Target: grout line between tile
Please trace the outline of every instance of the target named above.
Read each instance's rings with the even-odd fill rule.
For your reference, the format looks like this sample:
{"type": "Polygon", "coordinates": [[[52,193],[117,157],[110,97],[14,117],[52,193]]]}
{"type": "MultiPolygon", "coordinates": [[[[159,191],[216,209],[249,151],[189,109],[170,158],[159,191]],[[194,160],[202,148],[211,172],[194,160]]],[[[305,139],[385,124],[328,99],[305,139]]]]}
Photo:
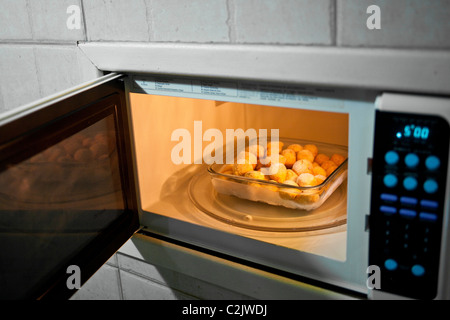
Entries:
{"type": "Polygon", "coordinates": [[[87,28],[86,17],[84,7],[84,0],[80,0],[82,16],[83,24],[83,29],[84,41],[87,41],[88,39],[88,33],[87,28]]]}
{"type": "Polygon", "coordinates": [[[228,40],[231,44],[236,42],[236,38],[235,17],[235,4],[234,0],[227,0],[226,5],[227,13],[227,17],[226,22],[228,29],[228,40]]]}
{"type": "Polygon", "coordinates": [[[331,42],[331,46],[337,46],[337,1],[339,0],[332,0],[330,3],[330,25],[331,31],[330,29],[331,42]]]}

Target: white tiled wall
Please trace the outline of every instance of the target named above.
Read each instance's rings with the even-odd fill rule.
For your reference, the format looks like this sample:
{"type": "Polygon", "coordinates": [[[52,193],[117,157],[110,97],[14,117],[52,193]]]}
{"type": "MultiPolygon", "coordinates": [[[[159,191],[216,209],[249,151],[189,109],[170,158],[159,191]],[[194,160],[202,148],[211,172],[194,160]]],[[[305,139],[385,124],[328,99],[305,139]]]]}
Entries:
{"type": "Polygon", "coordinates": [[[103,1],[96,1],[83,1],[85,20],[86,18],[87,39],[91,41],[143,41],[145,42],[150,40],[149,31],[150,22],[147,17],[148,15],[146,1],[115,0],[103,1]]]}
{"type": "Polygon", "coordinates": [[[0,3],[0,40],[29,40],[33,39],[32,34],[31,22],[28,13],[27,0],[2,0],[0,3]]]}
{"type": "Polygon", "coordinates": [[[415,0],[337,0],[337,45],[342,46],[409,48],[450,49],[450,39],[448,35],[450,30],[450,0],[435,0],[431,1],[415,0]],[[380,9],[381,26],[380,30],[368,30],[365,17],[372,15],[366,13],[367,8],[373,4],[378,5],[380,9]]]}
{"type": "Polygon", "coordinates": [[[81,61],[76,45],[77,41],[183,42],[205,43],[230,43],[332,46],[405,48],[440,50],[450,50],[450,0],[425,1],[421,0],[287,0],[280,1],[264,0],[46,0],[0,0],[0,94],[0,112],[7,110],[54,92],[99,76],[95,67],[87,61],[81,61]],[[365,24],[370,15],[367,11],[369,5],[377,5],[380,9],[381,30],[369,30],[365,24]],[[81,14],[80,29],[69,29],[66,23],[72,13],[66,11],[70,5],[79,6],[81,14]]]}
{"type": "Polygon", "coordinates": [[[40,90],[40,86],[38,78],[37,67],[35,57],[34,47],[26,45],[0,45],[0,81],[0,85],[3,101],[3,105],[0,109],[11,109],[15,107],[29,102],[42,97],[40,90]]]}
{"type": "Polygon", "coordinates": [[[205,0],[192,1],[162,0],[146,1],[149,9],[149,20],[151,24],[152,36],[151,41],[196,42],[230,42],[229,29],[227,24],[228,14],[227,0],[217,0],[213,1],[205,0]]]}
{"type": "Polygon", "coordinates": [[[2,95],[0,107],[0,111],[9,110],[19,106],[76,85],[99,76],[99,72],[91,62],[78,49],[75,44],[69,44],[25,43],[0,43],[0,91],[2,95]]]}
{"type": "MultiPolygon", "coordinates": [[[[200,43],[278,44],[296,46],[338,46],[371,48],[375,47],[398,48],[409,48],[417,50],[450,50],[450,0],[285,0],[280,1],[268,0],[0,0],[0,112],[11,109],[45,96],[99,76],[100,72],[95,67],[77,48],[77,41],[191,42],[200,43]],[[381,29],[369,30],[365,24],[370,15],[366,11],[369,5],[380,6],[381,29]],[[79,29],[69,29],[66,23],[69,16],[67,9],[71,4],[81,8],[81,23],[79,29]]],[[[86,285],[76,298],[103,299],[130,299],[141,298],[172,299],[222,297],[245,298],[236,293],[218,289],[209,283],[202,283],[194,279],[140,262],[133,262],[125,256],[119,254],[111,259],[86,285]]]]}
{"type": "Polygon", "coordinates": [[[329,45],[333,44],[334,24],[334,9],[335,1],[329,0],[309,0],[305,1],[289,0],[278,1],[266,0],[235,0],[234,5],[231,10],[233,9],[236,38],[236,42],[244,43],[282,44],[305,45],[329,45]]]}
{"type": "Polygon", "coordinates": [[[76,29],[69,29],[66,22],[69,16],[67,13],[67,9],[72,5],[77,5],[81,8],[81,0],[37,0],[39,1],[28,0],[27,2],[28,10],[27,11],[31,22],[32,30],[33,40],[44,41],[72,42],[85,39],[84,28],[76,29]]]}

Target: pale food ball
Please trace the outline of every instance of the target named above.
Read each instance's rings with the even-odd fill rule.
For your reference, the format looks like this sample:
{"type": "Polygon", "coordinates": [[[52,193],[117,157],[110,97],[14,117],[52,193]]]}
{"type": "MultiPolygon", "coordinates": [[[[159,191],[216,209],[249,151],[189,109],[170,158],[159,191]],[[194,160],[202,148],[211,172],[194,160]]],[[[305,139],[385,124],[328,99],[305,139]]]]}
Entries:
{"type": "Polygon", "coordinates": [[[265,180],[265,176],[262,172],[258,171],[249,171],[244,174],[245,177],[255,179],[261,180],[265,180]]]}
{"type": "Polygon", "coordinates": [[[290,180],[292,181],[296,181],[298,177],[298,174],[294,171],[291,169],[287,169],[286,174],[286,181],[290,180]]]}
{"type": "Polygon", "coordinates": [[[242,176],[246,173],[250,171],[253,171],[253,164],[252,164],[247,160],[244,159],[245,163],[240,163],[242,164],[236,163],[233,166],[233,174],[236,175],[242,176]]]}
{"type": "Polygon", "coordinates": [[[298,187],[298,184],[294,181],[290,180],[286,180],[282,183],[285,184],[298,187]]]}
{"type": "Polygon", "coordinates": [[[297,180],[297,184],[302,187],[313,186],[315,185],[315,176],[310,173],[303,173],[301,174],[300,174],[297,180]]]}
{"type": "Polygon", "coordinates": [[[279,183],[283,183],[286,179],[287,170],[284,164],[280,163],[276,163],[272,164],[269,170],[270,175],[270,179],[274,180],[279,183]]]}
{"type": "Polygon", "coordinates": [[[313,168],[312,164],[309,160],[304,159],[296,161],[292,167],[292,170],[298,175],[302,174],[303,173],[311,173],[311,172],[313,168]]]}

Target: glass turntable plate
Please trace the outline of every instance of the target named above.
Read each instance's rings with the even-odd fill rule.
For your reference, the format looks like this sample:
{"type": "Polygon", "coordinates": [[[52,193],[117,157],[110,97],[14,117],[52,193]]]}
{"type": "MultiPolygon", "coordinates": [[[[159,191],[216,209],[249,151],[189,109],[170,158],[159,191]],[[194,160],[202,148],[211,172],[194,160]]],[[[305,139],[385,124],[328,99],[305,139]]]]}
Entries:
{"type": "Polygon", "coordinates": [[[206,170],[191,179],[188,190],[190,199],[199,210],[215,219],[231,225],[254,230],[280,232],[304,232],[328,229],[340,226],[346,224],[347,204],[347,185],[346,181],[341,184],[325,202],[317,209],[308,211],[299,209],[294,209],[257,202],[239,198],[234,196],[221,194],[216,192],[212,184],[211,179],[206,170]]]}

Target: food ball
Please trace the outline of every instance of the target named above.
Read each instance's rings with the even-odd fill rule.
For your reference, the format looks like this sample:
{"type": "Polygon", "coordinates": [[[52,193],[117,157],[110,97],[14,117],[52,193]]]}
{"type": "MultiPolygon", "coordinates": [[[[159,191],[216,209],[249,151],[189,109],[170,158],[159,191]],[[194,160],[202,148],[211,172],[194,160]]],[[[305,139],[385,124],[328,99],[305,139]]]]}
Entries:
{"type": "Polygon", "coordinates": [[[264,147],[258,144],[253,144],[246,148],[246,152],[247,151],[253,154],[258,158],[260,158],[264,157],[265,153],[265,151],[264,147]]]}
{"type": "Polygon", "coordinates": [[[302,150],[297,152],[297,160],[302,160],[304,159],[308,160],[312,163],[314,160],[314,156],[310,150],[304,149],[302,150]]]}
{"type": "Polygon", "coordinates": [[[268,156],[272,154],[272,150],[273,148],[275,153],[279,153],[282,151],[284,144],[283,142],[279,141],[277,142],[270,142],[267,144],[266,153],[268,156]]]}
{"type": "Polygon", "coordinates": [[[313,168],[312,165],[312,164],[309,160],[303,159],[304,160],[300,160],[296,161],[292,167],[292,170],[298,175],[302,174],[303,173],[311,173],[313,168]]]}
{"type": "Polygon", "coordinates": [[[314,176],[315,180],[315,185],[319,185],[325,181],[326,180],[326,176],[324,175],[316,175],[314,176]]]}
{"type": "Polygon", "coordinates": [[[82,143],[79,141],[75,139],[70,139],[63,141],[61,144],[65,150],[67,154],[72,155],[74,156],[75,152],[81,148],[82,147],[82,143]]]}
{"type": "MultiPolygon", "coordinates": [[[[274,192],[278,192],[279,190],[278,186],[277,185],[269,184],[265,184],[260,186],[274,192]]],[[[278,184],[278,182],[274,180],[268,180],[268,181],[273,183],[278,184]]]]}
{"type": "Polygon", "coordinates": [[[255,170],[260,170],[263,166],[264,168],[264,166],[261,161],[263,159],[265,159],[265,157],[261,158],[259,158],[257,159],[257,163],[254,169],[255,170]]]}
{"type": "Polygon", "coordinates": [[[332,160],[337,166],[341,165],[345,160],[345,157],[339,154],[333,154],[331,158],[331,162],[332,160]]]}
{"type": "Polygon", "coordinates": [[[293,165],[296,161],[296,154],[294,150],[290,149],[284,149],[283,151],[282,149],[281,155],[285,157],[286,161],[285,162],[285,166],[288,168],[292,168],[293,165]]]}
{"type": "MultiPolygon", "coordinates": [[[[279,193],[280,197],[283,199],[289,200],[293,200],[301,194],[301,191],[297,189],[293,188],[280,188],[279,193]]],[[[285,184],[293,186],[298,187],[297,183],[293,182],[295,181],[288,180],[283,183],[284,184],[285,184]]]]}
{"type": "Polygon", "coordinates": [[[287,169],[286,174],[286,180],[285,182],[289,180],[296,182],[295,181],[297,180],[298,176],[298,174],[294,171],[291,169],[287,169]]]}
{"type": "Polygon", "coordinates": [[[253,171],[253,164],[250,163],[249,160],[245,160],[244,158],[244,163],[235,163],[233,166],[233,174],[236,175],[242,176],[246,173],[250,171],[253,171]]]}
{"type": "Polygon", "coordinates": [[[268,156],[267,156],[264,158],[260,160],[260,161],[264,167],[269,167],[273,164],[276,163],[280,163],[285,164],[286,162],[286,157],[282,155],[278,154],[273,154],[268,156]]]}
{"type": "Polygon", "coordinates": [[[311,153],[312,153],[314,157],[318,154],[318,147],[316,145],[312,144],[308,144],[303,147],[304,151],[305,149],[311,151],[311,153]]]}
{"type": "Polygon", "coordinates": [[[243,152],[240,152],[236,159],[238,164],[243,164],[248,162],[248,163],[252,164],[253,168],[255,168],[257,163],[257,157],[253,153],[245,151],[241,151],[243,152]]]}
{"type": "Polygon", "coordinates": [[[81,162],[86,162],[92,160],[93,158],[92,152],[89,149],[85,148],[79,148],[74,154],[74,160],[81,162]]]}
{"type": "Polygon", "coordinates": [[[94,142],[94,139],[90,137],[87,137],[83,139],[82,142],[82,146],[85,147],[89,148],[94,142]]]}
{"type": "Polygon", "coordinates": [[[258,171],[249,171],[244,174],[245,177],[255,179],[261,180],[265,180],[265,176],[262,172],[258,171]]]}
{"type": "Polygon", "coordinates": [[[321,154],[317,154],[315,158],[315,162],[316,162],[320,165],[322,165],[325,161],[329,161],[330,160],[329,156],[328,156],[324,154],[320,153],[321,154]]]}
{"type": "Polygon", "coordinates": [[[109,138],[107,133],[103,132],[100,132],[95,135],[94,139],[99,142],[108,143],[109,138]]]}
{"type": "Polygon", "coordinates": [[[295,152],[297,152],[303,150],[303,147],[301,145],[297,144],[292,144],[288,146],[287,149],[290,149],[294,151],[295,152]]]}
{"type": "Polygon", "coordinates": [[[298,184],[294,181],[290,180],[286,180],[282,183],[285,184],[298,187],[298,184]]]}
{"type": "Polygon", "coordinates": [[[91,151],[94,157],[94,158],[99,159],[100,157],[104,155],[108,155],[108,147],[105,143],[99,142],[95,142],[97,143],[92,144],[89,148],[91,151]]]}
{"type": "Polygon", "coordinates": [[[331,175],[337,168],[337,165],[333,165],[335,166],[331,166],[327,168],[326,172],[327,176],[331,175]]]}
{"type": "Polygon", "coordinates": [[[321,167],[326,170],[330,167],[332,166],[336,166],[336,165],[333,161],[329,160],[327,161],[326,161],[323,163],[322,163],[321,167]]]}
{"type": "Polygon", "coordinates": [[[279,183],[283,183],[286,179],[287,170],[284,164],[280,163],[275,163],[271,165],[269,171],[270,175],[270,179],[274,180],[279,183]]]}
{"type": "Polygon", "coordinates": [[[315,166],[317,167],[313,167],[312,172],[315,175],[321,175],[326,176],[326,170],[319,166],[315,166]]]}
{"type": "Polygon", "coordinates": [[[298,185],[302,187],[313,186],[315,185],[315,176],[310,173],[301,173],[296,181],[298,185]]]}
{"type": "Polygon", "coordinates": [[[311,204],[316,202],[320,200],[320,198],[319,194],[315,193],[313,194],[300,194],[297,198],[296,196],[295,201],[301,204],[311,204]]]}
{"type": "Polygon", "coordinates": [[[66,154],[65,150],[57,145],[56,145],[44,151],[44,155],[47,156],[47,160],[51,162],[53,162],[57,160],[57,159],[66,155],[66,154]]]}

